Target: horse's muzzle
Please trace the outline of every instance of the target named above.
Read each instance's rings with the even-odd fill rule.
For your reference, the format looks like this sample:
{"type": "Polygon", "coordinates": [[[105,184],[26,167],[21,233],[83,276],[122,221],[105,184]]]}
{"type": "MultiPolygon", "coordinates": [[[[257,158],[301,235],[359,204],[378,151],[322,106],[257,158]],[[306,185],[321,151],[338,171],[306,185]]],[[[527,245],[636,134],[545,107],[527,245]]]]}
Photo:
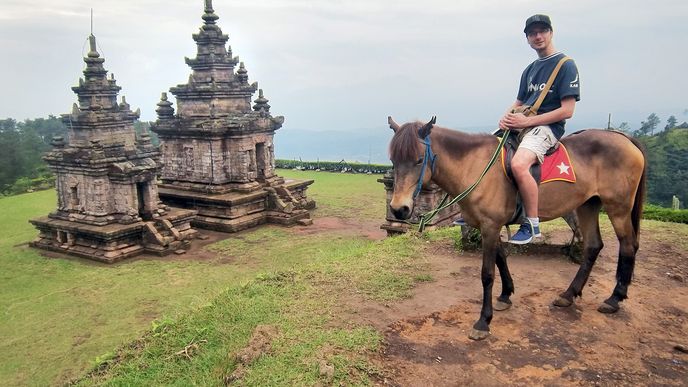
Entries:
{"type": "Polygon", "coordinates": [[[395,218],[400,220],[404,220],[408,219],[411,215],[412,211],[410,207],[405,205],[402,206],[396,209],[390,206],[390,209],[395,218]]]}

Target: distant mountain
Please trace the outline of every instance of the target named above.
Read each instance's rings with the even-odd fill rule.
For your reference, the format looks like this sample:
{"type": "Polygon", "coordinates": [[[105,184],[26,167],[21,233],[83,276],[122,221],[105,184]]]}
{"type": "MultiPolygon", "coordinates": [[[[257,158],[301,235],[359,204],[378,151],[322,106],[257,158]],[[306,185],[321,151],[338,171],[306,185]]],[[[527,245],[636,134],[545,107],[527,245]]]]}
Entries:
{"type": "MultiPolygon", "coordinates": [[[[382,127],[365,129],[353,129],[349,131],[322,131],[286,128],[279,129],[275,135],[275,157],[279,159],[311,161],[341,161],[380,164],[390,165],[387,148],[393,133],[390,128],[382,127]]],[[[492,127],[478,127],[474,128],[464,128],[460,130],[470,132],[490,132],[492,127]]]]}
{"type": "Polygon", "coordinates": [[[279,129],[275,135],[275,156],[279,159],[314,161],[320,160],[325,161],[337,161],[344,160],[351,162],[382,164],[390,164],[387,154],[387,146],[392,134],[390,129],[376,128],[378,129],[353,130],[349,132],[341,131],[318,131],[294,129],[279,129]]]}

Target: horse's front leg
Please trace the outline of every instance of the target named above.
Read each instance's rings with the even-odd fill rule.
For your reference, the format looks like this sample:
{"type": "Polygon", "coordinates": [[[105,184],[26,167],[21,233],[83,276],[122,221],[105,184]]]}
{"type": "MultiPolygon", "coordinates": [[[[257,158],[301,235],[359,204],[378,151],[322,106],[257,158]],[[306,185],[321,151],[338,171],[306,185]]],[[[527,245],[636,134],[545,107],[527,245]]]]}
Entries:
{"type": "Polygon", "coordinates": [[[483,298],[481,312],[479,320],[475,323],[471,332],[469,338],[475,340],[481,340],[486,338],[489,334],[489,325],[493,316],[492,295],[492,288],[494,283],[495,271],[495,265],[497,257],[499,245],[499,228],[493,228],[481,227],[483,254],[483,258],[481,274],[481,278],[483,289],[483,298]]]}

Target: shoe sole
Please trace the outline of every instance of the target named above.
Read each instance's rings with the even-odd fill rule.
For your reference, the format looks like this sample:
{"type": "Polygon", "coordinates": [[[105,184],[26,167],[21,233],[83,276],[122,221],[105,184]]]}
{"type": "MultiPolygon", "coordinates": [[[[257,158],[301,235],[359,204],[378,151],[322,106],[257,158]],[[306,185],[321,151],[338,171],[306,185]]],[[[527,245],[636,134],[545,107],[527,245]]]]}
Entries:
{"type": "Polygon", "coordinates": [[[506,242],[518,245],[522,245],[527,244],[533,241],[534,239],[543,237],[542,236],[542,234],[537,234],[539,235],[534,235],[534,236],[526,240],[520,241],[513,240],[509,240],[506,242]]]}
{"type": "Polygon", "coordinates": [[[531,239],[520,241],[512,240],[508,240],[508,243],[519,245],[522,245],[527,244],[531,242],[533,238],[529,238],[531,239]]]}

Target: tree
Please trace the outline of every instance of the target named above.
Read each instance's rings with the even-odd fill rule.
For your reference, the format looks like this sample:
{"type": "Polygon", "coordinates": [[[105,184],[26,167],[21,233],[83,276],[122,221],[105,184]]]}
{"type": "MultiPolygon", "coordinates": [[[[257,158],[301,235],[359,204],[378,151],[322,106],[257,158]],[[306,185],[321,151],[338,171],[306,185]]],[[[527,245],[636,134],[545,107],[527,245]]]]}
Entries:
{"type": "Polygon", "coordinates": [[[665,130],[668,130],[676,127],[677,123],[677,120],[675,116],[673,115],[671,115],[667,120],[667,125],[665,126],[665,130]]]}
{"type": "Polygon", "coordinates": [[[640,128],[636,132],[642,135],[654,135],[654,131],[657,126],[660,122],[659,117],[654,113],[652,113],[648,116],[646,121],[642,121],[640,128]]]}
{"type": "Polygon", "coordinates": [[[8,191],[19,178],[27,181],[45,175],[49,173],[46,165],[42,158],[43,153],[50,149],[50,139],[57,134],[61,135],[65,133],[66,129],[60,120],[52,115],[46,119],[40,118],[32,120],[28,119],[22,122],[18,122],[11,118],[0,120],[0,193],[8,191]]]}
{"type": "Polygon", "coordinates": [[[632,132],[631,131],[631,128],[628,122],[623,122],[619,125],[618,130],[628,133],[632,132]]]}
{"type": "Polygon", "coordinates": [[[17,128],[25,132],[33,132],[38,135],[46,146],[44,149],[49,147],[50,144],[53,137],[58,135],[62,136],[66,136],[67,128],[60,119],[52,115],[47,118],[28,119],[23,122],[17,124],[17,128]]]}
{"type": "Polygon", "coordinates": [[[6,118],[8,119],[1,119],[0,122],[0,133],[6,132],[9,131],[15,131],[16,129],[16,120],[15,120],[11,118],[6,118]]]}

